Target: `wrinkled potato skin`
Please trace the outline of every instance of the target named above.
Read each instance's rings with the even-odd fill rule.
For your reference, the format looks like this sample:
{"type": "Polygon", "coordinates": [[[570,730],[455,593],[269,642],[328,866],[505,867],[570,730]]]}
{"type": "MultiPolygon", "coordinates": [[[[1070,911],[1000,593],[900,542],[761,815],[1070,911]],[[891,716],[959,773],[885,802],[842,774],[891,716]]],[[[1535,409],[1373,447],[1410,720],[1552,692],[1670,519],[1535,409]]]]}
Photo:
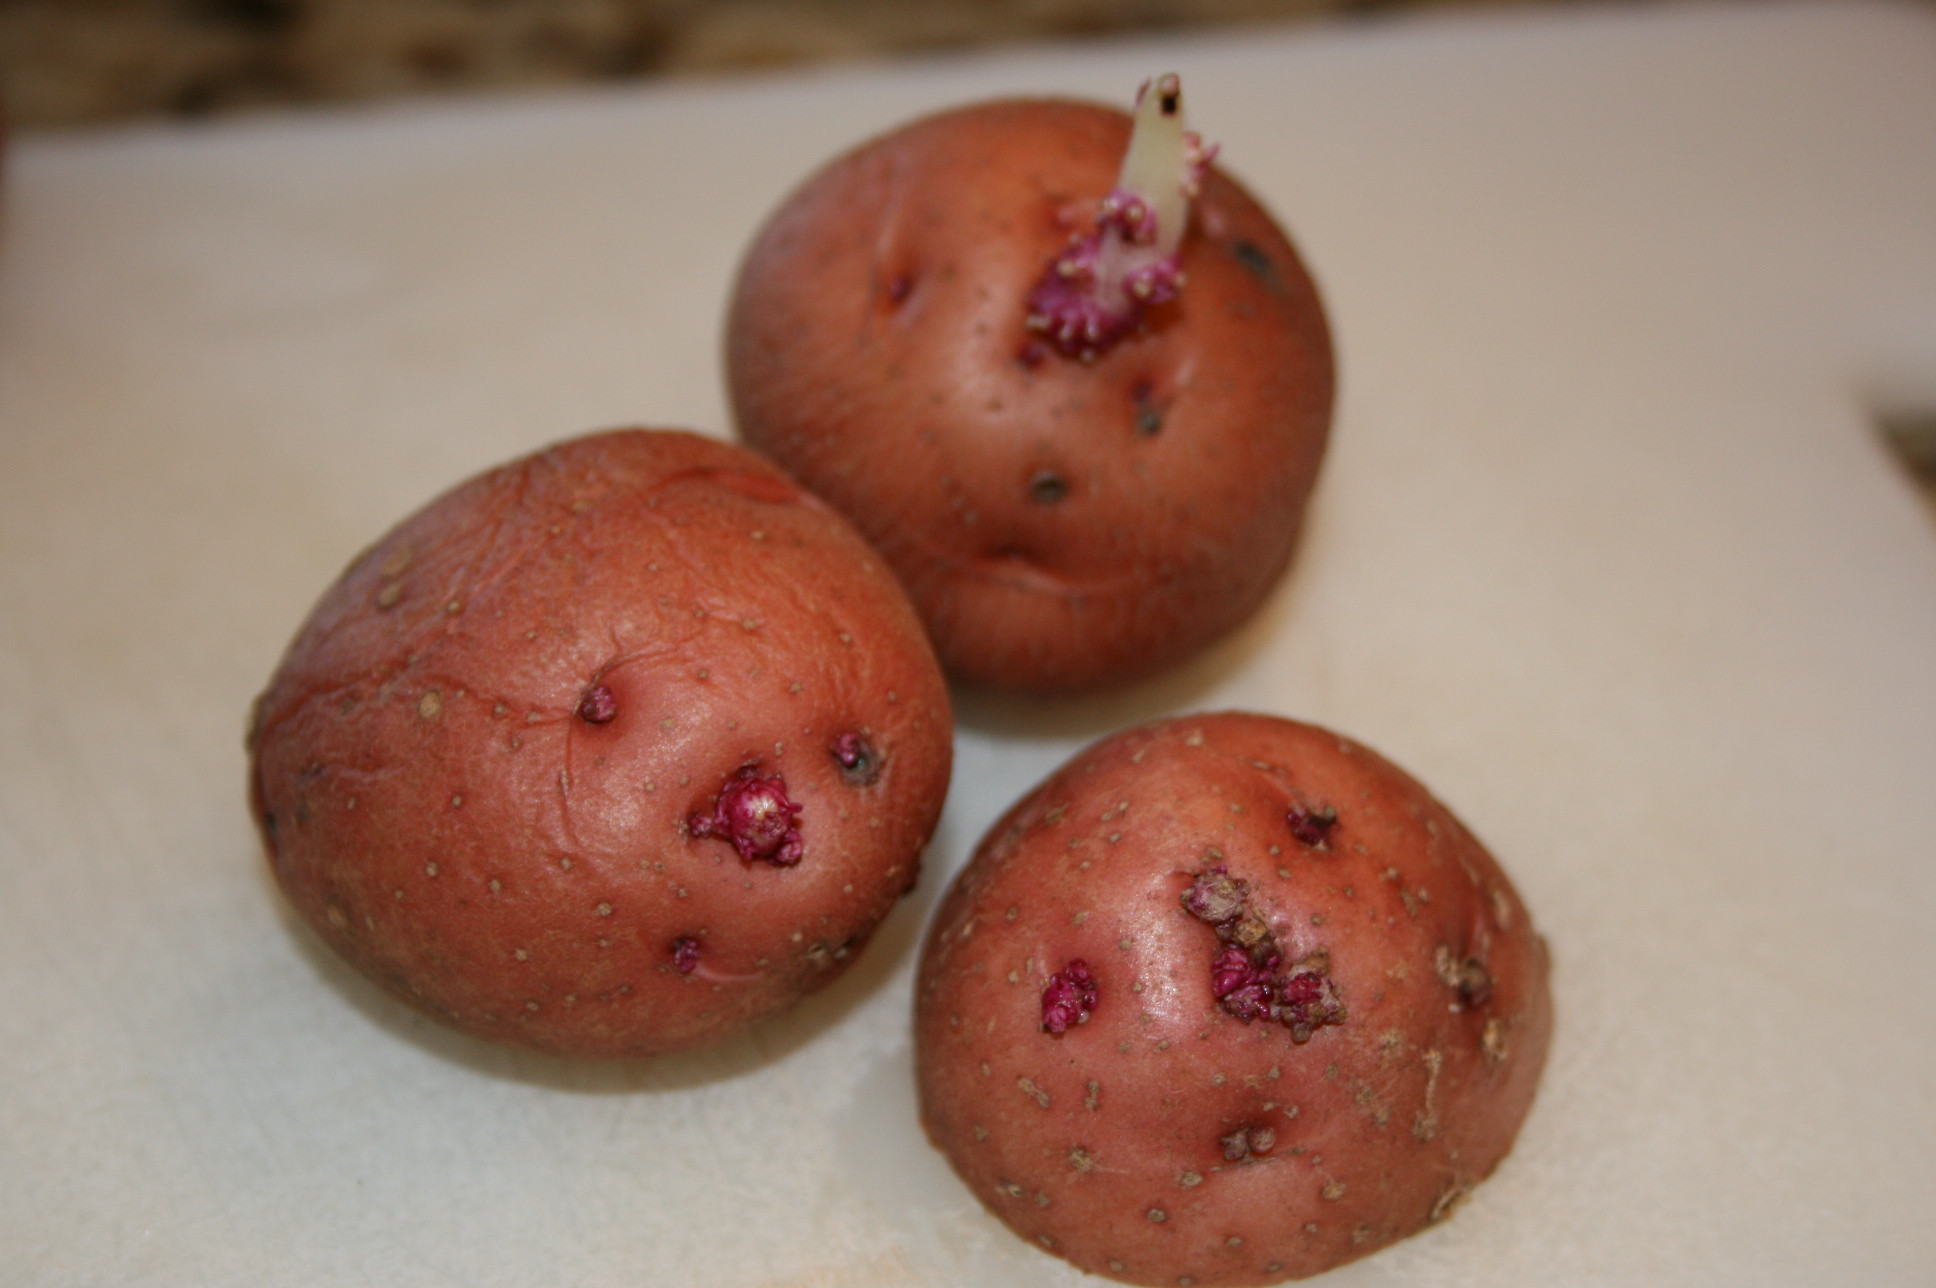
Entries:
{"type": "Polygon", "coordinates": [[[1030,362],[1025,300],[1046,266],[1112,187],[1127,138],[1128,117],[1110,109],[1063,101],[1000,101],[930,117],[862,146],[809,179],[771,219],[747,254],[732,297],[727,344],[729,381],[740,433],[853,520],[907,584],[950,675],[970,685],[1011,691],[1071,692],[1117,685],[1172,667],[1250,617],[1286,567],[1328,435],[1334,384],[1332,347],[1318,295],[1296,252],[1264,210],[1222,171],[1209,172],[1182,253],[1186,282],[1177,301],[1150,310],[1146,327],[1089,364],[1049,352],[1030,362]],[[1067,495],[1051,503],[1032,498],[1031,483],[1045,472],[1065,480],[1067,495]]]}
{"type": "Polygon", "coordinates": [[[947,691],[910,606],[864,543],[835,514],[743,449],[682,433],[628,431],[576,439],[468,481],[410,517],[359,558],[323,596],[258,702],[250,738],[253,801],[277,879],[302,917],[343,957],[411,1003],[473,1034],[561,1055],[628,1058],[698,1047],[734,1034],[832,979],[913,881],[948,785],[952,724],[947,691]],[[689,836],[686,825],[744,765],[782,777],[801,814],[805,856],[794,868],[741,860],[725,840],[689,836]],[[877,782],[850,784],[828,748],[838,734],[861,730],[882,756],[877,782]],[[576,714],[594,682],[612,691],[617,715],[598,725],[576,714]],[[672,968],[673,941],[697,937],[701,963],[689,976],[672,968]]]}
{"type": "Polygon", "coordinates": [[[1119,734],[1082,753],[996,824],[944,899],[924,947],[917,987],[916,1048],[922,1122],[978,1198],[1020,1235],[1089,1271],[1136,1284],[1251,1285],[1310,1275],[1371,1252],[1442,1217],[1505,1156],[1534,1096],[1551,1029],[1547,951],[1505,875],[1472,835],[1419,785],[1376,754],[1316,727],[1260,716],[1228,714],[1176,718],[1119,734]],[[1239,1021],[1218,1007],[1208,976],[1217,933],[1179,904],[1194,875],[1217,863],[1242,880],[1289,958],[1324,949],[1347,1014],[1298,1045],[1281,1023],[1239,1021]],[[1089,1020],[1056,1037],[1041,1029],[1043,988],[1071,958],[1087,961],[1100,998],[1089,1020]],[[1439,948],[1483,960],[1493,986],[1483,1005],[1466,1004],[1436,966],[1439,948]],[[1284,821],[1290,801],[1332,804],[1340,817],[1323,850],[1295,840],[1284,821]],[[1234,1129],[1263,1125],[1276,1131],[1275,1148],[1252,1161],[1227,1163],[1219,1142],[1234,1129]]]}

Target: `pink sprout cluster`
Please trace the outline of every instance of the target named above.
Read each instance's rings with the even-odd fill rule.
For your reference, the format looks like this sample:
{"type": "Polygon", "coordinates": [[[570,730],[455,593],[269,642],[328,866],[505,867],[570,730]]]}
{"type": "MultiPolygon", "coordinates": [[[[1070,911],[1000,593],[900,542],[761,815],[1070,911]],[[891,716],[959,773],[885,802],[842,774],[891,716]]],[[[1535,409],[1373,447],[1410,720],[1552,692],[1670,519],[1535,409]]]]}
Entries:
{"type": "Polygon", "coordinates": [[[1042,1028],[1052,1034],[1062,1034],[1072,1027],[1086,1022],[1098,1003],[1099,995],[1097,984],[1084,959],[1071,959],[1063,970],[1053,974],[1042,994],[1042,1028]]]}
{"type": "Polygon", "coordinates": [[[700,950],[698,941],[690,936],[683,936],[676,939],[671,946],[671,959],[676,970],[683,975],[690,974],[699,964],[700,950]]]}
{"type": "Polygon", "coordinates": [[[1328,972],[1328,957],[1318,953],[1286,968],[1272,934],[1248,903],[1248,883],[1232,877],[1222,865],[1198,873],[1180,899],[1186,911],[1215,928],[1220,942],[1211,964],[1211,989],[1222,1010],[1244,1023],[1267,1020],[1285,1024],[1294,1042],[1307,1042],[1317,1028],[1345,1020],[1345,1006],[1328,972]]]}
{"type": "Polygon", "coordinates": [[[1135,194],[1118,188],[1103,199],[1094,231],[1073,238],[1067,248],[1053,261],[1028,298],[1028,328],[1046,337],[1065,356],[1091,360],[1140,325],[1147,307],[1176,298],[1183,279],[1178,256],[1157,251],[1157,218],[1150,206],[1135,194]]]}
{"type": "MultiPolygon", "coordinates": [[[[1072,236],[1067,247],[1052,260],[1028,297],[1026,325],[1067,356],[1089,362],[1140,326],[1148,308],[1176,298],[1184,283],[1178,250],[1184,228],[1161,228],[1157,210],[1145,195],[1126,185],[1126,179],[1102,199],[1093,231],[1072,236]]],[[[1204,145],[1197,134],[1185,130],[1177,183],[1184,200],[1182,222],[1187,221],[1188,203],[1194,200],[1218,148],[1204,145]]]]}
{"type": "Polygon", "coordinates": [[[1280,960],[1274,954],[1261,964],[1254,962],[1249,951],[1234,943],[1220,945],[1212,964],[1212,992],[1227,1013],[1244,1022],[1270,1018],[1279,982],[1273,973],[1280,960]]]}
{"type": "Polygon", "coordinates": [[[803,843],[796,823],[802,808],[788,797],[783,776],[760,777],[750,765],[722,788],[710,815],[695,813],[688,818],[688,832],[695,838],[717,837],[729,841],[742,859],[748,862],[764,861],[781,868],[797,864],[803,856],[803,843]]]}

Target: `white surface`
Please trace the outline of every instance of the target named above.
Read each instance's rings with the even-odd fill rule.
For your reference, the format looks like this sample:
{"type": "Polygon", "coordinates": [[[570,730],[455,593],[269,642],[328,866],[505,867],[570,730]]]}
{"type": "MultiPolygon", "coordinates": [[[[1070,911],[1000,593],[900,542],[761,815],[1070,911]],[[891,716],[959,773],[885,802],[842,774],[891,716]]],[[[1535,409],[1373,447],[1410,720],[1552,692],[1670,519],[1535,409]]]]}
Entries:
{"type": "Polygon", "coordinates": [[[1334,1275],[1336,1284],[1907,1284],[1936,1278],[1936,535],[1871,429],[1878,408],[1936,405],[1936,20],[1929,9],[1823,6],[1516,16],[1069,52],[533,102],[15,140],[0,226],[0,1111],[0,1283],[27,1285],[1063,1285],[1081,1278],[995,1227],[919,1140],[905,1030],[912,949],[930,903],[995,812],[1079,744],[1173,709],[1244,705],[1332,723],[1412,767],[1494,845],[1555,946],[1559,1031],[1540,1099],[1512,1158],[1451,1223],[1334,1275]],[[1184,72],[1194,120],[1294,231],[1328,294],[1343,359],[1338,433],[1299,562],[1260,623],[1191,672],[1119,699],[1053,710],[966,706],[956,790],[918,895],[835,992],[731,1049],[650,1066],[577,1068],[490,1050],[418,1022],[328,960],[288,920],[264,872],[243,806],[243,713],[308,604],[353,552],[408,509],[473,470],[579,431],[639,420],[725,431],[716,349],[724,290],[741,246],[781,192],[831,152],[921,109],[1008,90],[1120,98],[1161,67],[1184,72]]]}

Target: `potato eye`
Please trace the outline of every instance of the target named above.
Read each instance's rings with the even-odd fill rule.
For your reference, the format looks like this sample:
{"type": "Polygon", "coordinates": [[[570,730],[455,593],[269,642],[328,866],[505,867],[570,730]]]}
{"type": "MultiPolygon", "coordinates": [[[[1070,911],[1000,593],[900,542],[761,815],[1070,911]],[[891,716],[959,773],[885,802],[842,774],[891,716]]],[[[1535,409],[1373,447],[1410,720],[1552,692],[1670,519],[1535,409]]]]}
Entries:
{"type": "Polygon", "coordinates": [[[592,686],[585,691],[575,713],[586,723],[600,725],[609,723],[617,714],[616,698],[607,686],[601,683],[592,686]]]}
{"type": "Polygon", "coordinates": [[[1138,382],[1132,390],[1135,432],[1142,437],[1153,437],[1162,430],[1164,419],[1164,410],[1155,400],[1152,384],[1146,380],[1138,382]]]}
{"type": "Polygon", "coordinates": [[[1313,807],[1300,802],[1292,802],[1287,809],[1286,821],[1293,836],[1308,848],[1329,850],[1329,839],[1338,822],[1338,814],[1334,806],[1324,805],[1313,807]]]}
{"type": "Polygon", "coordinates": [[[1083,959],[1071,959],[1063,969],[1051,975],[1041,995],[1041,1030],[1056,1035],[1064,1033],[1070,1028],[1087,1022],[1099,999],[1098,984],[1083,959]]]}
{"type": "Polygon", "coordinates": [[[1231,252],[1241,265],[1260,281],[1273,290],[1282,292],[1282,282],[1278,275],[1275,263],[1263,249],[1250,240],[1237,240],[1231,247],[1231,252]]]}
{"type": "Polygon", "coordinates": [[[850,731],[837,736],[829,746],[830,753],[840,766],[844,778],[851,785],[859,787],[871,785],[878,780],[881,770],[881,757],[868,740],[859,733],[850,731]]]}
{"type": "Polygon", "coordinates": [[[1068,495],[1068,484],[1062,475],[1052,471],[1041,471],[1029,483],[1029,495],[1032,500],[1041,504],[1053,504],[1062,501],[1068,495]]]}
{"type": "Polygon", "coordinates": [[[797,822],[803,808],[789,797],[783,776],[760,777],[755,767],[748,766],[723,786],[709,814],[696,812],[687,819],[688,834],[696,839],[713,838],[729,841],[744,862],[763,861],[777,867],[792,867],[800,862],[805,850],[797,822]]]}

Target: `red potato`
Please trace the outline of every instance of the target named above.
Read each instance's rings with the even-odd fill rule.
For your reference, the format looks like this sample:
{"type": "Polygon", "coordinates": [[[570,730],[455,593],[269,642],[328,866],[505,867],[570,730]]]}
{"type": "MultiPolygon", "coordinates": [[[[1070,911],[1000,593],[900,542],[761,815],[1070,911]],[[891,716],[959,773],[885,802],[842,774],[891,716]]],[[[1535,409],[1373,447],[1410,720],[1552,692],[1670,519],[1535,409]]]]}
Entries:
{"type": "Polygon", "coordinates": [[[737,447],[682,433],[630,431],[579,438],[469,480],[416,513],[358,558],[315,607],[256,706],[249,742],[253,804],[276,876],[297,911],[335,951],[408,1002],[473,1034],[567,1056],[633,1057],[695,1048],[734,1035],[833,979],[913,881],[942,805],[951,766],[952,722],[946,685],[905,596],[848,524],[765,462],[737,447]]]}
{"type": "Polygon", "coordinates": [[[1198,652],[1252,616],[1287,565],[1328,436],[1334,389],[1332,344],[1318,295],[1292,244],[1264,210],[1181,127],[1180,91],[1169,76],[1141,99],[1134,148],[1128,115],[1067,100],[999,100],[931,116],[862,145],[805,181],[762,228],[742,264],[731,302],[726,347],[730,391],[741,435],[854,520],[906,583],[950,675],[971,685],[1040,694],[1100,689],[1152,675],[1198,652]]]}
{"type": "Polygon", "coordinates": [[[925,941],[916,992],[916,1061],[923,1126],[973,1192],[1016,1233],[1087,1271],[1142,1285],[1249,1285],[1317,1274],[1438,1222],[1506,1155],[1534,1097],[1551,1030],[1547,948],[1506,876],[1471,833],[1415,781],[1370,751],[1317,727],[1249,714],[1172,718],[1112,736],[1076,757],[998,821],[945,897],[925,941]]]}

